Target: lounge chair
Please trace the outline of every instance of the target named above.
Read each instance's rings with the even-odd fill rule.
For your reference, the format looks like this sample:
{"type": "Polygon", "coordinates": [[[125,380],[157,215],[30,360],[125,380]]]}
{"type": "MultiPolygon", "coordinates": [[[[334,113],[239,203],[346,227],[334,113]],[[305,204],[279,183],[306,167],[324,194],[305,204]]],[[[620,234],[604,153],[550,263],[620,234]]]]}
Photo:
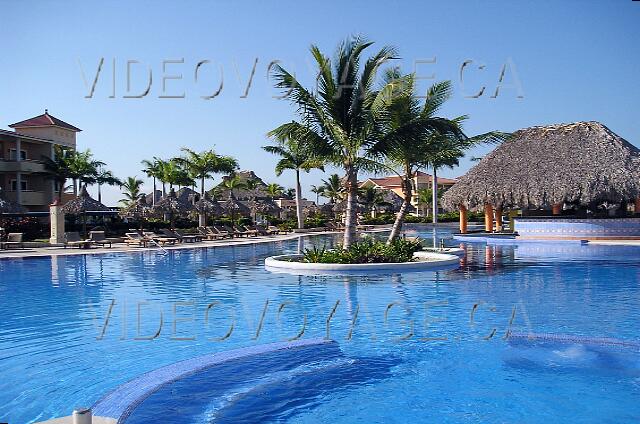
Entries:
{"type": "Polygon", "coordinates": [[[91,243],[103,247],[108,246],[110,249],[112,246],[112,241],[106,238],[105,233],[104,231],[91,231],[89,234],[91,243]]]}
{"type": "Polygon", "coordinates": [[[230,227],[225,225],[220,225],[222,226],[215,226],[213,227],[222,233],[227,233],[230,237],[231,238],[235,237],[239,237],[242,235],[239,233],[234,229],[230,227]]]}
{"type": "Polygon", "coordinates": [[[4,242],[2,244],[5,249],[14,248],[20,248],[20,249],[24,248],[23,237],[23,233],[8,233],[7,236],[7,240],[4,242]]]}
{"type": "Polygon", "coordinates": [[[76,247],[85,249],[90,248],[92,243],[90,239],[83,239],[78,232],[66,232],[65,237],[64,248],[71,247],[76,247]]]}
{"type": "Polygon", "coordinates": [[[151,241],[161,245],[161,246],[165,246],[166,244],[175,245],[175,243],[179,240],[177,237],[173,237],[161,235],[151,232],[144,232],[143,234],[144,238],[146,238],[151,241]]]}
{"type": "Polygon", "coordinates": [[[208,226],[210,227],[206,227],[209,231],[213,232],[223,239],[226,238],[233,238],[234,236],[233,232],[229,232],[229,230],[220,226],[208,226]]]}
{"type": "Polygon", "coordinates": [[[260,234],[257,230],[249,228],[244,225],[241,225],[234,227],[234,231],[235,230],[242,234],[246,234],[248,236],[246,237],[252,236],[256,237],[260,234]]]}
{"type": "Polygon", "coordinates": [[[274,234],[286,234],[287,232],[288,231],[284,230],[272,225],[267,226],[267,230],[271,231],[273,235],[274,234]]]}
{"type": "Polygon", "coordinates": [[[171,232],[182,242],[198,242],[202,241],[202,237],[198,234],[187,234],[185,233],[181,230],[176,229],[171,232]]]}
{"type": "Polygon", "coordinates": [[[270,230],[260,225],[256,225],[251,228],[257,231],[259,235],[270,236],[278,233],[271,230],[270,230]]]}
{"type": "Polygon", "coordinates": [[[129,232],[125,234],[125,238],[124,241],[127,245],[131,246],[131,245],[139,247],[147,247],[147,244],[149,240],[147,239],[137,232],[129,232]]]}
{"type": "Polygon", "coordinates": [[[181,233],[176,230],[172,230],[164,228],[160,230],[164,237],[171,238],[182,243],[187,242],[192,242],[201,241],[202,237],[198,235],[186,235],[181,233]]]}
{"type": "Polygon", "coordinates": [[[203,237],[205,237],[209,240],[212,240],[223,239],[231,236],[225,233],[221,233],[214,229],[213,227],[208,226],[206,227],[199,227],[199,230],[203,237]]]}

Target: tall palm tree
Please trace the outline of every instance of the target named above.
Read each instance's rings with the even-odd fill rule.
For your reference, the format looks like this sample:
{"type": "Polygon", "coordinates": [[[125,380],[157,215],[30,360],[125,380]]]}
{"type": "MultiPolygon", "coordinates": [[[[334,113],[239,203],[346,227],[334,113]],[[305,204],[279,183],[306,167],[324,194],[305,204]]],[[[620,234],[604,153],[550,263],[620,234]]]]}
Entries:
{"type": "Polygon", "coordinates": [[[363,51],[373,44],[357,36],[341,43],[333,61],[322,53],[316,45],[311,46],[311,53],[318,69],[317,92],[304,88],[294,75],[278,65],[274,66],[273,71],[277,87],[283,90],[285,96],[296,106],[300,121],[285,124],[272,131],[271,135],[277,138],[297,133],[292,139],[304,140],[314,155],[324,162],[341,167],[345,173],[344,185],[347,196],[346,218],[343,244],[346,248],[355,240],[356,230],[356,205],[358,172],[372,168],[371,161],[366,158],[366,149],[375,138],[379,120],[383,118],[385,106],[389,100],[389,88],[378,91],[372,90],[378,68],[395,55],[395,48],[385,46],[361,65],[363,51]]]}
{"type": "Polygon", "coordinates": [[[304,228],[304,219],[302,209],[302,199],[300,177],[300,171],[308,172],[313,169],[325,170],[321,161],[310,154],[310,150],[304,146],[302,140],[295,138],[299,133],[294,132],[288,134],[284,131],[274,130],[276,133],[269,135],[275,138],[277,144],[263,147],[265,151],[282,157],[277,163],[275,169],[276,176],[280,176],[284,170],[295,170],[296,185],[295,188],[296,212],[299,230],[304,228]]]}
{"type": "MultiPolygon", "coordinates": [[[[200,198],[203,199],[205,194],[205,180],[212,177],[213,174],[224,173],[230,173],[234,171],[238,168],[238,163],[235,158],[228,156],[223,156],[216,154],[214,150],[209,150],[198,153],[188,148],[181,149],[185,156],[174,160],[186,169],[190,177],[195,180],[200,180],[200,198]]],[[[199,226],[206,226],[206,213],[202,210],[199,214],[199,226]]]]}
{"type": "Polygon", "coordinates": [[[58,200],[61,202],[67,180],[73,177],[70,167],[70,158],[72,150],[64,148],[58,145],[54,145],[54,157],[52,158],[45,156],[43,158],[46,177],[52,180],[56,183],[58,191],[57,196],[58,200]]]}
{"type": "Polygon", "coordinates": [[[405,90],[395,97],[388,108],[389,118],[386,122],[385,135],[378,140],[371,149],[372,153],[386,159],[386,168],[400,176],[402,184],[403,202],[388,239],[389,244],[399,236],[413,195],[414,183],[418,170],[433,164],[435,161],[450,157],[455,147],[466,148],[480,142],[497,142],[503,138],[503,133],[487,133],[471,139],[464,134],[460,124],[467,117],[463,116],[452,119],[441,118],[436,115],[442,105],[451,95],[451,83],[447,81],[434,84],[429,89],[422,105],[414,92],[414,75],[408,75],[401,77],[398,69],[391,69],[385,76],[385,84],[395,80],[405,85],[405,90]]]}
{"type": "Polygon", "coordinates": [[[97,184],[98,192],[98,202],[102,203],[101,198],[101,185],[119,186],[122,184],[121,180],[116,177],[111,171],[104,169],[104,167],[99,167],[95,179],[95,183],[97,184]]]}
{"type": "Polygon", "coordinates": [[[169,159],[171,160],[161,162],[161,181],[163,184],[163,196],[166,196],[165,183],[169,185],[169,189],[173,189],[175,185],[179,188],[182,186],[192,186],[194,182],[189,173],[176,158],[169,159]]]}
{"type": "Polygon", "coordinates": [[[95,183],[98,172],[98,168],[105,165],[103,162],[94,159],[93,155],[89,149],[85,151],[73,151],[68,154],[68,164],[70,173],[70,177],[73,181],[73,188],[74,196],[77,196],[79,186],[84,186],[95,183]]]}
{"type": "Polygon", "coordinates": [[[122,183],[121,187],[123,191],[124,198],[119,201],[125,205],[125,206],[129,206],[138,201],[142,197],[141,188],[144,182],[136,177],[127,177],[122,183]]]}
{"type": "Polygon", "coordinates": [[[266,189],[265,189],[268,196],[272,199],[278,198],[278,197],[282,196],[283,190],[284,192],[284,187],[276,183],[271,183],[267,185],[266,189]]]}
{"type": "Polygon", "coordinates": [[[419,208],[424,205],[426,209],[422,209],[425,211],[425,216],[428,216],[431,203],[433,201],[432,190],[431,188],[423,188],[417,190],[418,199],[417,199],[419,208]]]}
{"type": "Polygon", "coordinates": [[[385,201],[383,192],[375,187],[365,187],[363,188],[359,188],[358,193],[358,199],[359,203],[363,205],[366,211],[366,212],[370,213],[378,207],[389,203],[385,201]]]}
{"type": "Polygon", "coordinates": [[[318,205],[320,196],[324,196],[324,187],[322,186],[311,185],[311,187],[310,191],[316,195],[316,205],[318,205]]]}
{"type": "MultiPolygon", "coordinates": [[[[151,160],[144,160],[141,162],[144,167],[143,171],[148,177],[152,178],[153,182],[152,206],[155,206],[156,201],[157,181],[162,178],[162,160],[156,157],[151,160]]],[[[163,182],[163,195],[165,195],[165,187],[163,182]]]]}
{"type": "Polygon", "coordinates": [[[343,194],[343,185],[341,179],[338,174],[331,174],[327,180],[322,180],[323,184],[322,188],[324,194],[322,195],[330,200],[330,203],[335,203],[342,198],[343,194]]]}

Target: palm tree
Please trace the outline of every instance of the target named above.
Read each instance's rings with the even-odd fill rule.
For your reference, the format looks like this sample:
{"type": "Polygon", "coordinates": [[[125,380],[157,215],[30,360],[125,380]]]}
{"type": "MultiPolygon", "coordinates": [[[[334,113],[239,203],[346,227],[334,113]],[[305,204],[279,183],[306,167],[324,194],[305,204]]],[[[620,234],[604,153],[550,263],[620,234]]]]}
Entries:
{"type": "Polygon", "coordinates": [[[335,203],[342,198],[343,194],[343,185],[341,179],[338,174],[331,174],[327,180],[322,180],[323,184],[322,188],[323,190],[323,196],[328,198],[333,205],[335,203]]]}
{"type": "Polygon", "coordinates": [[[73,177],[70,168],[70,154],[73,152],[58,145],[54,145],[54,157],[52,158],[44,156],[43,158],[46,176],[55,182],[58,188],[57,199],[61,202],[67,180],[73,177]]]}
{"type": "Polygon", "coordinates": [[[228,198],[227,202],[229,211],[231,216],[232,223],[235,223],[235,215],[233,205],[235,202],[236,197],[235,196],[234,190],[242,190],[247,189],[247,184],[238,175],[232,174],[223,179],[221,184],[222,188],[228,190],[228,198]]]}
{"type": "MultiPolygon", "coordinates": [[[[277,163],[275,169],[276,176],[280,176],[284,170],[295,170],[296,184],[295,189],[296,211],[299,230],[304,228],[304,219],[302,209],[302,199],[300,177],[300,171],[309,172],[314,168],[324,171],[324,168],[320,160],[311,156],[310,150],[306,148],[301,140],[296,138],[297,133],[287,133],[281,130],[277,129],[269,135],[275,138],[277,145],[264,146],[263,149],[270,153],[280,156],[281,158],[277,163]]],[[[300,124],[293,123],[295,126],[300,124]]]]}
{"type": "Polygon", "coordinates": [[[396,68],[386,73],[385,84],[395,80],[407,85],[400,95],[395,96],[388,108],[389,118],[386,123],[384,134],[371,148],[372,153],[386,159],[386,167],[401,178],[403,201],[388,239],[390,244],[401,232],[405,217],[412,200],[415,179],[419,170],[446,158],[450,158],[456,147],[471,146],[478,142],[497,141],[502,137],[502,133],[489,133],[470,139],[463,132],[460,124],[466,117],[450,119],[442,118],[435,115],[442,105],[451,95],[451,83],[447,81],[434,84],[429,89],[422,106],[414,91],[414,75],[401,76],[396,68]]]}
{"type": "Polygon", "coordinates": [[[284,190],[284,187],[276,183],[271,183],[267,185],[266,189],[265,189],[268,196],[273,199],[277,198],[281,196],[284,190]]]}
{"type": "Polygon", "coordinates": [[[169,159],[171,160],[161,162],[161,181],[163,184],[163,196],[166,196],[165,183],[169,185],[169,189],[173,189],[175,185],[179,188],[182,186],[192,186],[194,182],[189,173],[176,158],[169,159]]]}
{"type": "Polygon", "coordinates": [[[432,190],[431,188],[422,188],[417,191],[418,197],[417,202],[418,200],[418,205],[419,209],[422,205],[426,206],[425,212],[426,210],[425,215],[428,216],[431,203],[433,201],[432,190]]]}
{"type": "Polygon", "coordinates": [[[100,167],[97,172],[95,179],[95,183],[97,184],[98,188],[98,202],[102,203],[101,198],[101,185],[119,186],[123,183],[116,177],[114,175],[111,171],[104,169],[104,167],[100,167]]]}
{"type": "MultiPolygon", "coordinates": [[[[153,182],[152,206],[155,206],[156,201],[157,181],[162,178],[162,160],[155,157],[151,160],[144,160],[141,162],[144,167],[143,171],[147,176],[152,178],[153,182]]],[[[165,195],[165,187],[163,182],[163,195],[165,195]]]]}
{"type": "Polygon", "coordinates": [[[123,192],[125,198],[120,200],[125,206],[129,206],[138,201],[142,197],[141,188],[144,182],[136,177],[127,177],[127,179],[122,182],[121,188],[125,190],[123,192]]]}
{"type": "Polygon", "coordinates": [[[79,185],[81,186],[95,183],[98,172],[98,168],[105,165],[103,162],[95,160],[90,150],[84,151],[73,151],[69,153],[67,158],[70,177],[73,181],[73,190],[74,196],[77,196],[79,185]]]}
{"type": "Polygon", "coordinates": [[[310,191],[316,195],[316,205],[320,204],[319,203],[319,198],[320,196],[324,196],[324,187],[322,186],[311,185],[311,187],[310,191]]]}
{"type": "Polygon", "coordinates": [[[317,92],[304,88],[294,75],[278,65],[274,66],[273,71],[277,87],[283,90],[285,96],[296,106],[300,121],[285,124],[270,132],[276,139],[294,134],[291,138],[305,141],[314,156],[325,162],[341,167],[345,173],[344,186],[347,196],[345,230],[343,242],[344,247],[348,247],[355,239],[356,231],[356,206],[358,172],[372,168],[372,162],[366,158],[366,149],[376,137],[379,121],[383,118],[385,107],[390,97],[390,88],[376,91],[372,89],[379,67],[395,55],[395,49],[385,46],[361,65],[361,58],[363,51],[373,44],[357,37],[340,43],[334,62],[323,54],[317,46],[311,46],[311,52],[318,70],[317,92]]]}
{"type": "MultiPolygon", "coordinates": [[[[230,173],[234,171],[238,168],[238,163],[236,159],[229,156],[221,156],[216,154],[214,150],[209,150],[198,153],[188,148],[181,149],[185,156],[174,160],[179,164],[183,166],[191,178],[200,180],[200,198],[204,200],[205,190],[205,180],[218,173],[230,173]]],[[[199,226],[206,226],[206,213],[203,211],[199,213],[199,226]]]]}
{"type": "Polygon", "coordinates": [[[389,203],[385,201],[383,192],[375,187],[365,187],[363,188],[359,188],[358,193],[358,200],[360,204],[362,204],[367,212],[370,213],[378,207],[389,203]]]}

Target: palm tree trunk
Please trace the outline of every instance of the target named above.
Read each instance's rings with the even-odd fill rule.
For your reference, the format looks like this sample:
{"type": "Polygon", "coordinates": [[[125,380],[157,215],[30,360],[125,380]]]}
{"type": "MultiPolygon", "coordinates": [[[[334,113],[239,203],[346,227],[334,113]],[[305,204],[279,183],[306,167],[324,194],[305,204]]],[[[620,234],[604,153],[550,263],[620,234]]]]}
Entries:
{"type": "Polygon", "coordinates": [[[389,244],[397,238],[398,238],[401,232],[405,217],[410,204],[411,204],[412,192],[412,182],[409,177],[405,177],[403,183],[403,191],[404,197],[403,202],[400,209],[397,214],[390,234],[386,243],[389,244]]]}
{"type": "Polygon", "coordinates": [[[304,228],[304,221],[302,212],[301,195],[300,173],[299,169],[296,169],[296,210],[298,225],[299,230],[304,228]]]}
{"type": "Polygon", "coordinates": [[[156,202],[155,196],[156,190],[156,178],[154,175],[153,180],[153,189],[152,202],[152,206],[155,206],[156,202]]]}
{"type": "Polygon", "coordinates": [[[437,174],[437,168],[435,167],[433,168],[432,187],[432,197],[433,195],[432,204],[433,212],[432,221],[433,225],[438,223],[438,197],[437,174]]]}
{"type": "MultiPolygon", "coordinates": [[[[207,221],[206,217],[206,213],[204,211],[200,211],[199,216],[199,226],[203,227],[206,226],[207,221]]],[[[204,199],[205,191],[204,189],[205,179],[203,176],[201,179],[200,197],[201,203],[204,199]]]]}
{"type": "Polygon", "coordinates": [[[357,215],[356,205],[357,193],[357,171],[353,169],[347,169],[347,196],[345,216],[345,228],[343,240],[343,247],[348,248],[356,239],[357,215]]]}
{"type": "Polygon", "coordinates": [[[394,240],[398,238],[402,230],[402,228],[408,207],[409,207],[411,199],[409,195],[408,199],[406,196],[397,214],[390,234],[386,243],[389,244],[394,240]]]}
{"type": "Polygon", "coordinates": [[[73,191],[74,197],[76,197],[78,192],[78,186],[77,188],[78,183],[77,179],[74,178],[73,181],[73,191]]]}
{"type": "Polygon", "coordinates": [[[101,184],[98,184],[98,202],[102,203],[101,200],[101,184]]]}

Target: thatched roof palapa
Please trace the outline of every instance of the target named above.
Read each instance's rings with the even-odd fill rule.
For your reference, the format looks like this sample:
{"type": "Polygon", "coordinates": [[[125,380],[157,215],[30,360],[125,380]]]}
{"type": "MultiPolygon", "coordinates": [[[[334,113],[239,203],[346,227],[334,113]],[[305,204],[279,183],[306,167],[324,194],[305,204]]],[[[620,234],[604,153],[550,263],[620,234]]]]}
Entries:
{"type": "Polygon", "coordinates": [[[195,208],[199,213],[215,214],[223,214],[223,209],[217,201],[210,199],[209,195],[205,192],[205,196],[195,203],[195,208]]]}
{"type": "Polygon", "coordinates": [[[110,209],[101,203],[89,196],[85,186],[83,186],[78,196],[64,204],[61,209],[65,213],[79,215],[88,212],[109,211],[110,209]]]}
{"type": "Polygon", "coordinates": [[[473,209],[482,208],[485,203],[507,208],[549,208],[555,204],[566,202],[587,206],[605,202],[618,203],[636,198],[640,195],[640,150],[598,122],[577,122],[579,123],[532,127],[520,130],[484,158],[443,195],[442,202],[445,207],[455,209],[461,204],[473,209]]]}
{"type": "Polygon", "coordinates": [[[176,196],[175,190],[171,189],[168,195],[162,198],[160,201],[156,202],[156,205],[151,209],[154,214],[185,214],[189,212],[195,208],[190,202],[176,196]]]}

